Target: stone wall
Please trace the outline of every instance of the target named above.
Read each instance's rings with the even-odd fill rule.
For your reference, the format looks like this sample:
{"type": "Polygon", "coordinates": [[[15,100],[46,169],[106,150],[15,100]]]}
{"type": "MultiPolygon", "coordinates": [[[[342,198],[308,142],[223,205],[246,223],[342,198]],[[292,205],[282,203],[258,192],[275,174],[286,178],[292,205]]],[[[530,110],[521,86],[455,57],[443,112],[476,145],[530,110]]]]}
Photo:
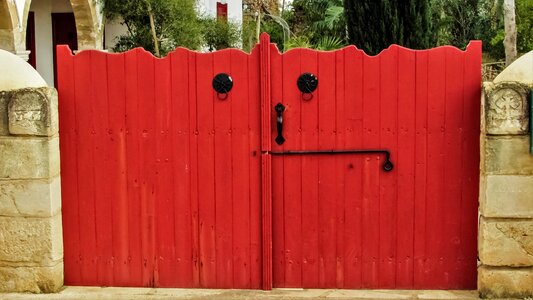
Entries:
{"type": "Polygon", "coordinates": [[[57,91],[52,88],[45,87],[41,88],[31,88],[0,92],[0,292],[55,292],[63,286],[63,253],[61,215],[61,204],[57,101],[57,91]]]}
{"type": "Polygon", "coordinates": [[[516,297],[533,297],[533,156],[530,152],[529,117],[529,92],[533,85],[519,82],[484,83],[484,92],[482,105],[481,160],[479,254],[481,265],[478,270],[478,288],[482,297],[493,298],[516,297]]]}

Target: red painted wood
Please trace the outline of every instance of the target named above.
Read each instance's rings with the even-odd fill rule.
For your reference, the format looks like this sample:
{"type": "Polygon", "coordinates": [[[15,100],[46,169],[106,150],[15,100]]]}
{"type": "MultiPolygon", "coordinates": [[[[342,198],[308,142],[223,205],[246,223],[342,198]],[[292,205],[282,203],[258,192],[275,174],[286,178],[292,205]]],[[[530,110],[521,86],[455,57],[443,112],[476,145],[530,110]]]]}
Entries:
{"type": "Polygon", "coordinates": [[[397,180],[397,194],[396,211],[397,217],[395,227],[397,231],[396,246],[396,288],[408,288],[413,286],[414,274],[413,264],[415,221],[415,194],[418,188],[415,184],[416,132],[416,119],[413,114],[417,115],[416,108],[416,53],[404,48],[398,48],[398,74],[402,73],[403,77],[398,75],[397,82],[398,91],[397,128],[397,153],[396,160],[398,166],[402,166],[402,171],[398,173],[397,180]]]}
{"type": "Polygon", "coordinates": [[[451,47],[417,51],[394,46],[372,57],[351,46],[331,53],[297,48],[282,55],[264,34],[261,43],[249,54],[234,49],[202,54],[180,49],[160,60],[139,48],[119,55],[88,51],[72,56],[68,48],[58,47],[58,65],[65,255],[65,283],[76,285],[249,288],[295,287],[316,288],[427,288],[464,289],[476,286],[476,237],[479,148],[480,43],[474,42],[464,52],[451,47]],[[389,149],[395,168],[390,174],[382,170],[384,155],[272,156],[269,151],[373,149],[389,149]],[[304,101],[295,84],[299,74],[310,71],[319,77],[319,86],[310,101],[304,101]],[[232,75],[235,85],[225,101],[218,98],[211,86],[213,75],[223,72],[232,75]],[[281,146],[271,143],[277,134],[273,108],[279,101],[285,105],[283,134],[287,141],[281,146]]]}
{"type": "Polygon", "coordinates": [[[252,149],[250,149],[250,144],[248,130],[250,121],[248,95],[249,86],[248,77],[248,66],[249,62],[248,57],[245,53],[235,50],[231,50],[229,59],[231,75],[236,84],[235,90],[231,95],[232,98],[230,115],[231,121],[229,133],[231,134],[231,160],[232,180],[231,184],[232,196],[229,200],[228,207],[231,207],[233,214],[233,219],[231,231],[233,240],[231,257],[233,268],[231,276],[227,276],[233,281],[231,285],[249,288],[251,287],[251,275],[250,271],[251,265],[250,241],[251,233],[254,227],[250,221],[251,217],[250,202],[250,182],[249,178],[250,170],[250,160],[245,157],[253,158],[252,149]]]}
{"type": "MultiPolygon", "coordinates": [[[[362,202],[361,206],[362,212],[361,221],[362,241],[362,252],[361,256],[362,266],[361,288],[375,288],[379,287],[379,260],[380,222],[380,206],[381,202],[380,195],[380,155],[364,155],[364,161],[362,165],[362,202]]],[[[362,109],[363,113],[363,130],[361,138],[363,148],[369,147],[373,148],[379,145],[381,131],[379,130],[381,109],[385,105],[381,104],[380,67],[380,62],[381,56],[371,57],[363,55],[363,105],[362,109]]]]}
{"type": "Polygon", "coordinates": [[[91,85],[93,84],[91,76],[91,52],[81,53],[74,58],[74,70],[76,109],[76,124],[74,124],[78,131],[76,142],[77,147],[78,173],[78,196],[79,205],[78,209],[79,227],[78,237],[80,241],[80,250],[81,272],[80,283],[87,285],[99,285],[98,278],[97,265],[98,261],[96,229],[95,194],[95,172],[93,163],[78,163],[81,162],[93,162],[95,158],[94,154],[95,134],[94,124],[95,112],[91,85]],[[76,82],[86,82],[87,84],[77,86],[76,82]]]}
{"type": "MultiPolygon", "coordinates": [[[[378,286],[384,288],[394,288],[396,284],[396,257],[397,225],[397,176],[403,172],[403,164],[402,169],[397,172],[391,173],[382,172],[378,166],[374,171],[379,170],[379,239],[379,277],[378,286]]],[[[397,147],[398,139],[398,77],[398,47],[391,47],[388,49],[384,50],[380,56],[380,106],[379,125],[378,129],[380,133],[380,148],[387,148],[391,153],[391,159],[396,162],[398,158],[398,151],[397,147]]],[[[383,160],[383,156],[379,156],[380,166],[383,160]]]]}
{"type": "MultiPolygon", "coordinates": [[[[263,81],[268,82],[268,80],[261,80],[261,65],[260,61],[261,57],[260,46],[256,46],[252,51],[248,59],[248,108],[249,150],[251,154],[249,157],[249,175],[250,243],[250,288],[258,289],[261,288],[267,290],[272,288],[272,229],[271,225],[272,213],[271,209],[272,205],[271,198],[271,163],[270,156],[261,154],[262,138],[262,123],[263,114],[270,115],[269,110],[263,112],[261,106],[263,101],[270,101],[270,91],[269,87],[263,94],[263,81]],[[252,101],[256,95],[261,95],[261,101],[252,101]],[[257,111],[261,112],[261,118],[254,117],[257,111]],[[261,201],[252,201],[255,199],[261,199],[261,201]],[[268,208],[263,210],[263,204],[268,208]],[[266,234],[262,234],[264,229],[266,234]]],[[[270,47],[269,41],[266,46],[270,47]]],[[[270,72],[265,72],[269,76],[270,72]]]]}
{"type": "Polygon", "coordinates": [[[101,52],[92,52],[90,69],[92,85],[90,85],[92,98],[91,105],[94,112],[91,116],[93,118],[94,126],[91,133],[94,137],[93,153],[94,183],[95,229],[97,256],[97,278],[98,284],[103,285],[107,283],[113,284],[113,260],[112,256],[113,242],[112,230],[108,230],[113,227],[113,220],[112,216],[113,208],[113,202],[109,201],[99,201],[99,199],[111,199],[111,191],[112,185],[108,184],[106,174],[112,173],[109,156],[108,136],[109,134],[108,109],[107,72],[101,72],[107,70],[107,57],[105,53],[101,52]]]}
{"type": "MultiPolygon", "coordinates": [[[[345,224],[343,236],[344,246],[343,252],[344,264],[343,268],[344,274],[343,288],[360,288],[362,280],[362,236],[363,232],[362,209],[363,190],[362,185],[362,168],[364,160],[363,156],[347,156],[342,158],[342,168],[344,175],[344,210],[345,224]]],[[[364,53],[355,49],[355,47],[349,47],[342,52],[344,63],[344,108],[338,107],[338,121],[345,126],[338,126],[340,133],[344,131],[344,135],[340,135],[337,139],[344,139],[344,149],[362,149],[364,145],[362,139],[363,127],[363,57],[364,53]]],[[[338,82],[342,81],[337,77],[338,82]]]]}
{"type": "MultiPolygon", "coordinates": [[[[272,157],[271,168],[272,172],[278,175],[271,177],[272,187],[272,204],[271,202],[272,211],[272,286],[277,287],[283,287],[285,280],[285,248],[284,243],[285,239],[284,224],[284,206],[283,195],[284,191],[283,176],[282,176],[284,165],[283,156],[272,157]]],[[[277,48],[273,45],[271,48],[270,66],[272,74],[271,77],[271,93],[272,103],[269,102],[268,111],[273,111],[274,107],[279,101],[284,99],[283,94],[283,77],[278,75],[282,69],[282,57],[277,48]]],[[[277,135],[276,128],[275,113],[272,113],[268,127],[271,131],[271,136],[270,140],[274,139],[277,135]]],[[[280,147],[274,142],[272,142],[273,149],[280,149],[280,147]]],[[[263,231],[268,230],[263,227],[263,231]]]]}
{"type": "MultiPolygon", "coordinates": [[[[336,203],[339,199],[335,192],[342,188],[335,175],[336,171],[335,156],[323,156],[318,159],[318,211],[319,233],[318,237],[319,245],[319,286],[325,288],[335,288],[336,282],[336,203]]],[[[318,116],[318,150],[327,150],[334,149],[336,140],[335,136],[336,128],[336,93],[335,52],[326,52],[318,54],[318,72],[317,77],[324,78],[324,82],[317,88],[318,116]]]]}
{"type": "Polygon", "coordinates": [[[479,169],[480,154],[479,150],[480,119],[481,71],[479,67],[481,63],[482,46],[480,41],[472,41],[468,46],[464,55],[463,98],[463,134],[462,179],[461,202],[460,245],[460,252],[457,259],[461,264],[461,273],[463,276],[458,279],[458,287],[466,289],[474,289],[477,285],[476,279],[477,275],[477,238],[478,204],[477,200],[479,195],[478,183],[479,181],[479,169]]]}
{"type": "Polygon", "coordinates": [[[261,121],[261,131],[260,135],[261,139],[261,218],[262,231],[261,229],[262,245],[262,286],[264,290],[269,290],[272,288],[274,275],[272,270],[273,258],[273,233],[272,218],[273,214],[272,195],[273,191],[272,186],[272,178],[271,173],[273,165],[271,156],[264,151],[271,151],[271,126],[272,122],[271,113],[272,101],[271,86],[272,80],[270,71],[271,69],[271,51],[270,38],[268,34],[264,33],[260,37],[260,45],[253,50],[260,50],[260,70],[261,110],[260,123],[261,121]]]}
{"type": "Polygon", "coordinates": [[[127,285],[129,281],[128,246],[128,209],[129,205],[127,187],[126,126],[126,95],[125,86],[123,81],[118,85],[113,78],[125,78],[125,54],[107,55],[107,72],[108,108],[109,128],[107,144],[108,149],[109,161],[108,174],[107,179],[111,188],[110,195],[110,199],[115,199],[112,205],[112,218],[113,222],[112,233],[112,252],[114,276],[113,284],[119,286],[127,285]]]}
{"type": "MultiPolygon", "coordinates": [[[[301,158],[302,168],[302,201],[305,201],[302,210],[302,233],[299,241],[302,245],[302,264],[301,268],[302,278],[302,286],[311,288],[319,286],[319,234],[320,227],[319,220],[319,189],[318,185],[319,167],[317,158],[305,156],[301,158]]],[[[302,139],[301,144],[302,148],[318,149],[318,137],[319,123],[318,109],[319,105],[318,101],[309,101],[307,102],[302,102],[301,113],[302,111],[302,139]]],[[[306,48],[306,50],[301,51],[301,68],[300,72],[318,73],[318,52],[306,48]]]]}
{"type": "Polygon", "coordinates": [[[172,131],[174,119],[173,116],[172,104],[171,77],[172,59],[170,55],[162,59],[158,59],[154,61],[154,88],[155,102],[154,106],[155,118],[155,127],[154,131],[155,141],[155,179],[154,183],[155,201],[155,241],[166,241],[163,243],[156,243],[155,254],[154,286],[176,286],[176,282],[175,269],[176,271],[175,242],[175,214],[176,212],[174,199],[178,198],[174,194],[173,174],[174,156],[172,155],[176,148],[173,148],[172,141],[173,132],[172,131]]]}
{"type": "Polygon", "coordinates": [[[171,94],[170,113],[169,117],[171,125],[170,129],[171,169],[171,182],[173,197],[172,225],[168,228],[172,230],[173,250],[171,254],[172,263],[161,262],[160,265],[165,264],[169,268],[165,277],[164,286],[173,286],[184,287],[192,285],[197,286],[194,280],[193,250],[196,245],[193,241],[193,203],[192,196],[193,192],[192,185],[193,177],[191,168],[193,152],[190,138],[194,136],[195,127],[191,123],[191,109],[196,107],[195,100],[189,87],[191,81],[189,71],[189,61],[188,52],[184,49],[179,49],[170,55],[171,71],[170,78],[171,94]]]}
{"type": "Polygon", "coordinates": [[[209,80],[201,80],[204,78],[211,78],[215,75],[213,72],[213,57],[208,54],[197,54],[196,61],[197,100],[198,128],[198,176],[199,188],[198,192],[199,222],[200,284],[203,287],[217,287],[217,268],[216,253],[217,249],[216,240],[216,209],[215,186],[215,164],[214,125],[214,103],[217,99],[215,93],[211,88],[209,80]]]}
{"type": "Polygon", "coordinates": [[[61,175],[62,197],[63,201],[68,201],[69,205],[63,205],[62,210],[62,214],[63,228],[69,228],[69,230],[64,230],[64,255],[65,277],[65,284],[70,284],[73,282],[81,282],[81,248],[79,236],[79,209],[77,167],[77,134],[79,130],[74,125],[76,124],[75,91],[73,88],[75,81],[74,74],[75,73],[73,56],[67,46],[61,46],[57,48],[58,58],[58,81],[61,83],[58,87],[59,100],[59,118],[63,121],[59,123],[59,130],[61,135],[60,144],[60,154],[68,153],[68,156],[63,155],[61,158],[61,175]]]}
{"type": "Polygon", "coordinates": [[[128,208],[128,239],[129,245],[128,258],[128,262],[130,273],[130,278],[127,285],[136,286],[142,286],[142,279],[143,259],[141,251],[141,224],[140,220],[141,216],[140,181],[139,176],[140,169],[139,154],[139,146],[138,144],[140,135],[139,122],[139,103],[141,100],[137,88],[139,76],[138,67],[138,53],[142,50],[136,49],[125,54],[125,75],[126,109],[126,149],[128,208]]]}
{"type": "Polygon", "coordinates": [[[428,194],[426,179],[430,167],[427,163],[428,151],[428,108],[429,104],[427,100],[428,96],[428,51],[419,51],[415,53],[415,99],[415,106],[414,115],[416,132],[415,141],[415,167],[414,182],[415,186],[414,205],[414,230],[413,253],[414,263],[413,286],[425,286],[426,260],[427,247],[426,242],[426,232],[430,230],[426,224],[427,216],[427,205],[426,201],[428,194]]]}

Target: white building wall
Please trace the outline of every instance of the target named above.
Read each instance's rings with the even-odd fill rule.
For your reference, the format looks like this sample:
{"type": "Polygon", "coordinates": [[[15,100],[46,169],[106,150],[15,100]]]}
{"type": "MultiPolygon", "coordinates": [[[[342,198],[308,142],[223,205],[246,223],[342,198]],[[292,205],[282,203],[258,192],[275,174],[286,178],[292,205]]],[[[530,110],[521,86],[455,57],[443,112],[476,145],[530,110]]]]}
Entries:
{"type": "Polygon", "coordinates": [[[228,19],[232,22],[242,26],[242,21],[243,17],[242,12],[242,0],[198,0],[198,6],[199,12],[205,15],[205,16],[216,17],[217,2],[226,3],[228,4],[228,19]]]}

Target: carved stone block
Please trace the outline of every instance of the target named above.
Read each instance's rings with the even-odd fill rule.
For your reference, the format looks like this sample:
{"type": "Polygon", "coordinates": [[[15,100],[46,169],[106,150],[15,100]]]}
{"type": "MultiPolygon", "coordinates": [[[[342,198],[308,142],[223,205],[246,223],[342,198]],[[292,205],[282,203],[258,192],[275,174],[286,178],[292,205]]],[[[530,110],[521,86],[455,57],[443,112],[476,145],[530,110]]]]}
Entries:
{"type": "Polygon", "coordinates": [[[488,134],[497,135],[509,135],[526,134],[528,131],[529,117],[527,97],[528,91],[525,87],[518,83],[504,82],[492,86],[487,90],[486,117],[486,126],[488,134]]]}
{"type": "Polygon", "coordinates": [[[58,124],[57,117],[57,93],[55,89],[51,88],[31,88],[12,91],[8,107],[9,127],[10,134],[17,135],[51,136],[57,133],[58,124]]]}

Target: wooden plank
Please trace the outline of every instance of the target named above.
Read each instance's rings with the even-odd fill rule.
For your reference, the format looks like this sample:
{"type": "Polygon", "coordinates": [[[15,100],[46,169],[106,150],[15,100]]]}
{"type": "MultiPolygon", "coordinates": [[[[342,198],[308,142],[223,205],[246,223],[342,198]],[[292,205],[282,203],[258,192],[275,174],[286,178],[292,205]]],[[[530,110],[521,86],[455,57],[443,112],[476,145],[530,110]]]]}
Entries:
{"type": "Polygon", "coordinates": [[[427,181],[428,163],[427,159],[428,155],[428,126],[428,51],[416,51],[415,83],[416,87],[415,96],[415,125],[416,129],[415,144],[415,161],[416,165],[414,177],[415,190],[414,199],[414,253],[413,288],[422,288],[426,287],[426,259],[427,245],[426,240],[427,234],[426,217],[427,209],[427,181]]]}
{"type": "Polygon", "coordinates": [[[217,287],[216,236],[216,210],[215,187],[215,148],[214,135],[214,102],[218,101],[214,92],[211,86],[211,79],[215,75],[213,72],[213,56],[208,53],[204,54],[197,54],[196,58],[197,104],[198,116],[197,114],[198,134],[198,193],[199,233],[200,275],[200,285],[203,287],[217,287]]]}
{"type": "Polygon", "coordinates": [[[428,73],[428,138],[427,159],[431,164],[427,171],[427,213],[426,226],[432,230],[426,232],[427,251],[426,254],[426,279],[425,286],[433,288],[443,288],[444,277],[443,242],[441,235],[445,229],[442,216],[443,216],[444,203],[447,199],[444,198],[444,155],[445,117],[446,113],[445,108],[445,70],[446,66],[445,55],[445,48],[439,47],[428,52],[428,73]]]}
{"type": "Polygon", "coordinates": [[[76,117],[75,79],[74,58],[68,46],[58,46],[57,51],[58,67],[58,93],[60,148],[61,168],[62,216],[64,247],[64,266],[65,284],[73,284],[81,282],[80,247],[80,234],[79,219],[78,215],[79,209],[77,159],[77,149],[76,144],[78,131],[76,117]]]}
{"type": "Polygon", "coordinates": [[[154,120],[155,120],[155,92],[154,57],[151,53],[144,51],[140,51],[137,56],[138,70],[139,74],[142,74],[142,79],[138,78],[137,87],[140,100],[138,103],[139,107],[139,120],[140,125],[139,144],[139,159],[141,163],[139,173],[140,193],[141,215],[140,221],[141,225],[141,240],[143,265],[142,274],[142,283],[144,287],[154,286],[155,252],[155,198],[155,174],[156,170],[155,153],[155,144],[156,136],[154,120]]]}
{"type": "Polygon", "coordinates": [[[94,161],[90,162],[94,169],[94,189],[91,193],[94,195],[95,207],[95,224],[98,284],[105,286],[113,285],[112,236],[112,230],[113,226],[112,211],[113,203],[115,200],[111,195],[111,186],[107,180],[107,177],[112,171],[109,160],[108,134],[109,136],[107,81],[108,72],[107,67],[107,56],[104,52],[96,51],[91,52],[91,65],[90,63],[91,76],[92,116],[94,126],[92,132],[94,161]]]}
{"type": "MultiPolygon", "coordinates": [[[[342,168],[346,168],[344,182],[345,206],[345,214],[346,218],[345,222],[344,239],[344,288],[361,288],[362,264],[362,234],[364,226],[362,220],[362,180],[363,156],[346,156],[344,160],[345,164],[342,168]]],[[[364,53],[354,47],[349,47],[344,49],[344,85],[345,103],[343,112],[345,123],[344,127],[345,133],[345,149],[363,149],[362,139],[363,131],[362,125],[363,111],[363,59],[364,53]]]]}
{"type": "Polygon", "coordinates": [[[114,271],[114,279],[113,284],[117,286],[123,286],[129,284],[128,245],[128,213],[129,201],[127,192],[127,178],[126,135],[126,85],[124,80],[116,82],[116,78],[125,78],[125,54],[121,54],[107,55],[107,69],[108,105],[110,134],[108,138],[108,142],[109,166],[110,176],[107,176],[108,183],[111,187],[111,198],[114,202],[112,209],[113,229],[112,227],[113,245],[114,271]]]}
{"type": "Polygon", "coordinates": [[[141,247],[141,224],[140,220],[141,216],[140,187],[139,175],[140,171],[139,150],[139,141],[141,133],[139,118],[139,103],[140,101],[138,91],[138,69],[137,60],[138,54],[141,50],[137,49],[125,53],[125,70],[126,102],[126,139],[127,175],[128,209],[128,230],[129,250],[128,261],[130,273],[130,279],[127,286],[142,286],[143,261],[141,247]]]}
{"type": "MultiPolygon", "coordinates": [[[[283,196],[284,192],[283,176],[284,160],[283,156],[277,156],[272,158],[272,246],[272,265],[273,287],[284,287],[285,281],[285,234],[284,229],[285,225],[284,212],[284,200],[283,196]]],[[[272,80],[271,84],[272,98],[277,100],[284,99],[283,88],[283,58],[274,46],[271,52],[271,64],[272,80]]],[[[277,134],[275,130],[275,116],[273,115],[271,119],[271,127],[272,135],[271,139],[275,138],[277,134]]],[[[283,148],[275,143],[272,143],[272,150],[280,151],[283,148]]],[[[279,102],[273,102],[269,109],[273,110],[275,105],[279,102]]],[[[263,243],[263,247],[267,246],[263,243]]]]}
{"type": "Polygon", "coordinates": [[[251,188],[249,179],[250,173],[250,158],[252,154],[250,150],[250,120],[259,116],[260,111],[249,113],[249,103],[261,101],[257,94],[253,97],[249,96],[248,68],[249,56],[242,52],[237,50],[230,50],[230,73],[234,81],[234,87],[231,93],[231,150],[232,188],[233,196],[230,200],[233,211],[232,224],[233,239],[232,250],[233,279],[232,286],[236,288],[250,288],[251,278],[250,269],[251,265],[250,240],[252,227],[251,212],[251,202],[260,200],[260,198],[250,198],[250,192],[251,188]]]}
{"type": "Polygon", "coordinates": [[[416,52],[405,48],[398,48],[398,72],[397,85],[398,89],[397,126],[397,144],[398,142],[397,154],[395,163],[398,167],[394,171],[397,175],[397,199],[396,208],[397,221],[395,226],[396,230],[396,273],[395,288],[405,289],[413,287],[413,255],[415,223],[415,190],[422,187],[415,186],[415,169],[416,165],[415,158],[415,138],[417,113],[416,108],[416,52]]]}
{"type": "MultiPolygon", "coordinates": [[[[346,156],[335,155],[335,162],[336,181],[335,196],[337,200],[336,207],[336,271],[336,279],[335,288],[344,288],[345,233],[345,208],[346,190],[345,186],[346,160],[346,156]]],[[[345,104],[345,69],[344,50],[335,51],[335,96],[336,100],[335,111],[335,149],[345,149],[346,138],[346,119],[344,118],[345,104]]]]}
{"type": "Polygon", "coordinates": [[[195,124],[191,124],[192,115],[196,115],[196,99],[191,92],[190,86],[190,77],[195,78],[195,76],[189,76],[189,51],[178,47],[171,55],[171,95],[172,99],[170,111],[172,115],[170,145],[172,151],[172,179],[174,210],[173,232],[174,236],[174,258],[173,271],[169,270],[173,279],[172,284],[176,287],[196,287],[193,277],[193,250],[194,246],[192,226],[193,222],[192,193],[191,184],[192,180],[191,151],[192,146],[190,141],[194,136],[195,124]]]}
{"type": "MultiPolygon", "coordinates": [[[[319,208],[318,177],[319,167],[317,157],[309,156],[302,156],[302,188],[301,196],[304,203],[302,210],[302,255],[303,259],[302,264],[302,287],[307,288],[315,288],[319,286],[319,208]]],[[[318,111],[319,104],[318,93],[314,92],[314,98],[310,101],[302,101],[301,111],[302,119],[302,142],[301,149],[315,150],[318,149],[318,122],[319,118],[318,111]]],[[[318,52],[308,49],[302,49],[302,60],[301,67],[302,73],[307,72],[318,75],[318,52]]]]}
{"type": "MultiPolygon", "coordinates": [[[[364,227],[362,229],[362,264],[362,288],[377,288],[379,275],[379,248],[380,220],[379,216],[380,210],[379,191],[381,166],[379,155],[367,155],[362,166],[363,171],[362,178],[363,195],[362,200],[362,223],[364,227]]],[[[362,142],[365,146],[370,148],[379,147],[380,133],[380,105],[378,105],[380,98],[380,56],[374,57],[370,57],[365,54],[363,58],[363,68],[364,72],[363,77],[363,131],[362,142]]]]}
{"type": "Polygon", "coordinates": [[[479,138],[480,127],[481,66],[482,49],[481,41],[471,41],[464,54],[463,101],[464,109],[463,113],[464,119],[462,147],[463,151],[462,161],[463,169],[462,175],[461,216],[460,254],[459,259],[462,263],[461,271],[464,276],[461,282],[461,288],[470,289],[476,288],[477,280],[477,233],[478,211],[480,143],[479,138]]]}
{"type": "Polygon", "coordinates": [[[259,67],[260,76],[261,108],[260,116],[261,124],[261,187],[261,206],[262,212],[261,216],[262,232],[262,286],[264,290],[270,290],[273,284],[272,259],[272,251],[273,240],[272,235],[273,231],[272,222],[273,211],[272,184],[272,158],[266,151],[271,151],[271,110],[272,106],[271,91],[271,49],[270,36],[264,32],[260,37],[260,44],[256,48],[260,54],[259,67]]]}
{"type": "Polygon", "coordinates": [[[154,60],[154,111],[155,117],[154,121],[155,157],[155,178],[153,183],[155,187],[155,206],[154,210],[155,226],[154,281],[154,285],[160,287],[174,287],[176,284],[175,231],[175,209],[173,179],[174,150],[171,139],[172,135],[171,131],[174,119],[173,115],[172,104],[171,56],[166,56],[165,58],[154,60]]]}
{"type": "MultiPolygon", "coordinates": [[[[285,287],[300,287],[302,274],[301,272],[302,250],[301,238],[302,230],[301,215],[302,203],[301,192],[302,188],[301,175],[301,156],[284,156],[283,181],[284,186],[283,193],[284,205],[285,259],[285,287]]],[[[301,50],[297,49],[284,54],[282,67],[283,77],[283,96],[282,100],[286,108],[283,114],[283,134],[286,140],[283,146],[283,150],[292,149],[299,149],[301,145],[301,94],[294,85],[301,73],[301,50]]]]}
{"type": "MultiPolygon", "coordinates": [[[[396,276],[396,246],[397,192],[397,182],[398,170],[395,172],[383,172],[382,166],[384,157],[380,155],[380,166],[376,169],[380,172],[379,221],[379,288],[394,288],[396,276]]],[[[379,54],[380,60],[380,148],[389,150],[391,154],[391,160],[396,161],[398,153],[397,148],[398,139],[397,135],[398,101],[398,46],[393,45],[379,54]]]]}
{"type": "Polygon", "coordinates": [[[95,217],[94,180],[95,180],[93,163],[94,159],[94,122],[93,117],[95,113],[93,106],[91,84],[91,58],[92,52],[82,52],[75,57],[74,61],[74,65],[76,108],[76,127],[79,129],[77,138],[78,180],[79,210],[78,214],[80,230],[80,245],[81,249],[80,254],[81,268],[81,281],[75,284],[94,285],[98,285],[96,231],[95,217]]]}
{"type": "MultiPolygon", "coordinates": [[[[338,200],[336,196],[336,191],[340,186],[336,177],[336,172],[335,157],[329,155],[314,159],[318,159],[318,198],[319,236],[319,286],[323,288],[334,288],[336,285],[336,201],[338,200]]],[[[319,84],[314,101],[318,101],[318,142],[319,150],[330,150],[335,148],[336,138],[335,134],[336,126],[336,120],[335,63],[335,52],[323,52],[318,55],[318,72],[319,84]]]]}
{"type": "Polygon", "coordinates": [[[252,155],[249,158],[250,218],[250,288],[257,289],[262,288],[267,290],[272,288],[272,209],[271,162],[270,155],[261,155],[261,125],[262,127],[261,117],[253,117],[262,114],[261,109],[261,101],[260,60],[259,46],[255,46],[248,58],[248,105],[248,121],[249,129],[248,133],[249,145],[249,151],[252,155]],[[262,157],[266,159],[265,177],[262,179],[262,157]],[[264,211],[262,208],[262,199],[263,195],[268,202],[264,211]],[[262,191],[262,180],[265,179],[265,191],[262,191]],[[263,227],[265,230],[265,243],[263,243],[263,227]],[[268,266],[263,273],[263,264],[267,264],[268,266]],[[261,226],[265,223],[265,227],[261,226]],[[263,214],[265,217],[263,221],[263,214]]]}
{"type": "Polygon", "coordinates": [[[460,284],[461,270],[457,264],[457,257],[459,252],[460,242],[461,198],[462,155],[463,99],[463,78],[464,74],[463,57],[463,52],[457,49],[452,47],[446,48],[445,57],[446,61],[445,80],[446,113],[445,117],[444,160],[446,162],[444,170],[444,209],[442,212],[445,228],[440,238],[444,241],[443,247],[445,264],[444,269],[448,275],[442,284],[448,288],[459,288],[460,284]]]}
{"type": "Polygon", "coordinates": [[[188,83],[189,119],[190,128],[189,141],[190,165],[191,169],[190,176],[190,201],[192,218],[191,222],[192,248],[192,271],[193,287],[201,287],[200,268],[200,216],[199,212],[200,206],[199,189],[200,185],[199,170],[199,143],[198,108],[199,102],[197,90],[198,90],[197,73],[197,60],[198,54],[194,52],[188,52],[188,83]]]}
{"type": "MultiPolygon", "coordinates": [[[[222,288],[231,288],[233,284],[233,209],[232,200],[233,196],[232,143],[233,135],[231,129],[232,120],[231,118],[232,104],[235,100],[232,93],[229,93],[226,100],[222,100],[217,97],[213,98],[214,134],[215,151],[214,155],[215,197],[216,254],[217,287],[222,288]]],[[[213,53],[213,76],[220,73],[228,73],[231,69],[231,60],[230,50],[217,51],[213,53]]],[[[204,81],[210,80],[210,77],[204,77],[204,81]]]]}

